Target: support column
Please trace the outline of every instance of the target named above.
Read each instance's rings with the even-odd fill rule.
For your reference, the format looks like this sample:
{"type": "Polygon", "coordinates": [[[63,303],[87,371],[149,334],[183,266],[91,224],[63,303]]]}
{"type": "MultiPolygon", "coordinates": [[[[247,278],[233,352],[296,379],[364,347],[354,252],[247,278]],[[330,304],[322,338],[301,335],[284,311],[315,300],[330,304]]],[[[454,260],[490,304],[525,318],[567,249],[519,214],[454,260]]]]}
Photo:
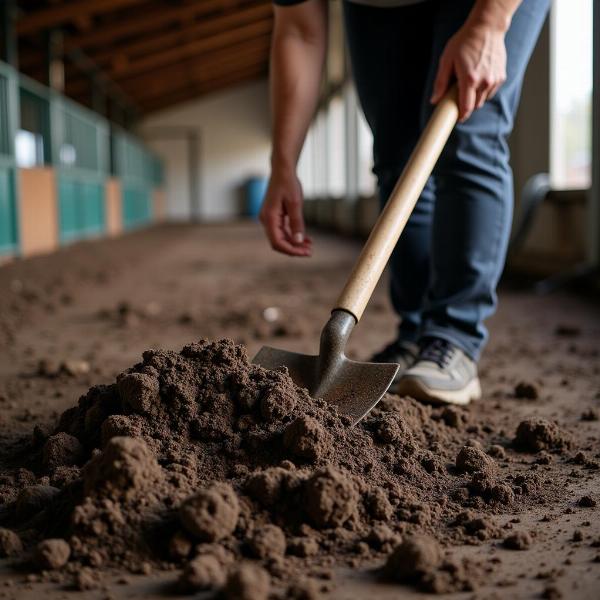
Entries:
{"type": "Polygon", "coordinates": [[[589,199],[589,216],[588,220],[589,226],[589,250],[588,260],[591,265],[596,267],[600,266],[600,5],[594,1],[593,6],[593,65],[592,114],[592,130],[591,187],[589,199]]]}
{"type": "Polygon", "coordinates": [[[62,32],[58,30],[53,30],[47,33],[47,82],[49,87],[53,90],[60,93],[64,93],[65,83],[64,55],[63,36],[62,32]]]}
{"type": "Polygon", "coordinates": [[[16,19],[16,0],[3,0],[0,3],[0,59],[7,63],[16,69],[18,68],[18,49],[16,29],[15,25],[16,19]]]}

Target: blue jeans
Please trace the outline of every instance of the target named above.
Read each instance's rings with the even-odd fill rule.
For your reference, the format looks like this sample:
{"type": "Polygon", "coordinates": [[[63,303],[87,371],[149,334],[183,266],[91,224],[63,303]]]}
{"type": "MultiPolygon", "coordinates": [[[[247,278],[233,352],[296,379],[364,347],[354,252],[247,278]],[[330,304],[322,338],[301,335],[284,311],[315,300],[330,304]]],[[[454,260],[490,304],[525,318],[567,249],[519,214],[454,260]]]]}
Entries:
{"type": "MultiPolygon", "coordinates": [[[[410,341],[432,336],[447,339],[477,361],[488,335],[483,321],[494,312],[497,302],[496,287],[504,265],[512,217],[513,190],[507,138],[512,129],[525,69],[549,8],[549,0],[525,0],[516,12],[506,37],[507,59],[507,80],[496,95],[466,121],[455,128],[423,192],[390,260],[392,303],[400,319],[399,338],[410,341]]],[[[433,108],[429,102],[440,56],[448,40],[463,24],[474,4],[473,0],[430,0],[412,6],[393,8],[375,8],[344,1],[346,30],[354,78],[362,107],[374,137],[374,172],[377,178],[381,203],[385,204],[433,108]]]]}

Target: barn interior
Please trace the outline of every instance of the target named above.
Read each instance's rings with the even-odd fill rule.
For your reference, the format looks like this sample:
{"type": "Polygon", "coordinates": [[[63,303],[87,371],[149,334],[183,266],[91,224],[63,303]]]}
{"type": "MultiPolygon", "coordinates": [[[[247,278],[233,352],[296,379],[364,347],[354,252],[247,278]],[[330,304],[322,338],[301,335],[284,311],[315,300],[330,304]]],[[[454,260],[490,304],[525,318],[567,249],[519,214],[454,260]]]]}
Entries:
{"type": "MultiPolygon", "coordinates": [[[[496,313],[488,321],[490,337],[479,366],[484,397],[466,407],[434,405],[388,392],[359,424],[352,425],[329,404],[296,386],[286,372],[265,370],[251,362],[263,345],[309,354],[318,353],[320,332],[380,213],[372,150],[373,138],[357,97],[345,38],[342,0],[329,1],[328,48],[319,101],[296,169],[304,192],[304,219],[314,247],[311,259],[290,258],[271,250],[258,218],[270,176],[271,114],[268,79],[274,18],[271,0],[3,0],[0,12],[0,599],[224,597],[228,599],[473,598],[597,598],[600,581],[600,272],[600,9],[592,0],[554,0],[529,64],[509,145],[515,197],[513,223],[496,313]]],[[[397,321],[384,274],[347,345],[348,358],[363,362],[393,339],[397,321]]]]}

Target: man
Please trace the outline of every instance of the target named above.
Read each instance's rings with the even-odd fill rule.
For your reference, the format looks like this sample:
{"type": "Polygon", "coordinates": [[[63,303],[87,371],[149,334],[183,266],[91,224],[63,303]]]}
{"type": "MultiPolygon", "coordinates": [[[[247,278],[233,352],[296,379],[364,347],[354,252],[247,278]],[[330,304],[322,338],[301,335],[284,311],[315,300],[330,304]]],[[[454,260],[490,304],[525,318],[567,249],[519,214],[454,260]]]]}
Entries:
{"type": "MultiPolygon", "coordinates": [[[[354,79],[361,104],[374,137],[374,168],[382,204],[386,202],[434,106],[455,80],[459,90],[459,121],[429,180],[390,260],[392,303],[401,320],[396,339],[372,359],[381,362],[398,362],[401,368],[391,390],[431,402],[466,404],[482,395],[476,366],[488,334],[482,322],[496,310],[496,285],[503,268],[512,216],[513,191],[507,137],[512,129],[524,72],[549,7],[549,0],[344,0],[345,25],[354,79]]],[[[302,191],[295,168],[318,99],[327,43],[327,0],[275,0],[275,21],[271,60],[273,127],[272,170],[261,219],[273,249],[294,256],[311,256],[311,240],[306,236],[302,213],[302,191]]]]}

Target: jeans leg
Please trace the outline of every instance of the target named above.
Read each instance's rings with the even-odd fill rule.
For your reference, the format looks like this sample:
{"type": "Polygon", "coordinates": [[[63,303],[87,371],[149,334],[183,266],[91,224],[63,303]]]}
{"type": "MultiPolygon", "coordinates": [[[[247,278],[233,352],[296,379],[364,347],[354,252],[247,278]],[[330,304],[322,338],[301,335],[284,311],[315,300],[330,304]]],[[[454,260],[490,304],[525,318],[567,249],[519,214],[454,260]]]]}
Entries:
{"type": "MultiPolygon", "coordinates": [[[[377,178],[381,205],[385,204],[420,135],[421,125],[419,118],[426,90],[432,40],[432,21],[430,2],[400,8],[377,8],[344,1],[345,28],[352,65],[353,75],[361,105],[374,137],[374,172],[377,178]]],[[[402,235],[389,263],[391,279],[391,301],[401,320],[399,336],[406,341],[417,341],[421,323],[421,311],[429,281],[429,255],[433,206],[433,181],[422,196],[402,235]]]]}
{"type": "MultiPolygon", "coordinates": [[[[457,125],[434,171],[436,198],[432,232],[432,272],[423,320],[423,335],[445,338],[457,345],[477,361],[488,335],[483,321],[494,312],[497,302],[496,287],[504,265],[512,217],[513,191],[507,138],[512,129],[526,66],[546,16],[549,0],[527,0],[516,12],[506,37],[507,57],[507,80],[493,99],[478,110],[465,122],[457,125]]],[[[439,2],[434,33],[434,56],[440,56],[447,40],[462,23],[472,5],[472,1],[457,0],[451,3],[439,2]]],[[[430,86],[434,80],[437,64],[435,59],[430,74],[430,86]]]]}

